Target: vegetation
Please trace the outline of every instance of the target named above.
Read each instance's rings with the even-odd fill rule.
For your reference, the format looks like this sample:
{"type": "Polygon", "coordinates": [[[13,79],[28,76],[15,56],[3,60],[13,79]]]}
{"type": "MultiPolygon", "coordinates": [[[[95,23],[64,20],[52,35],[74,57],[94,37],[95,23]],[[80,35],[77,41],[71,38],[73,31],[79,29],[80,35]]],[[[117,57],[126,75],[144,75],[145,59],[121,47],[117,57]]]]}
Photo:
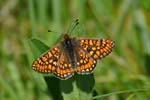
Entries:
{"type": "Polygon", "coordinates": [[[0,3],[0,100],[71,100],[144,100],[149,100],[150,96],[150,25],[150,0],[63,0],[1,0],[0,3]],[[85,76],[77,75],[70,79],[65,81],[58,80],[51,75],[43,75],[32,70],[31,66],[33,61],[40,55],[61,40],[61,33],[65,33],[73,20],[79,18],[80,23],[73,31],[71,35],[76,37],[93,38],[107,38],[115,41],[115,47],[112,53],[107,57],[99,61],[93,74],[85,76]],[[57,32],[48,32],[49,29],[57,32]]]}

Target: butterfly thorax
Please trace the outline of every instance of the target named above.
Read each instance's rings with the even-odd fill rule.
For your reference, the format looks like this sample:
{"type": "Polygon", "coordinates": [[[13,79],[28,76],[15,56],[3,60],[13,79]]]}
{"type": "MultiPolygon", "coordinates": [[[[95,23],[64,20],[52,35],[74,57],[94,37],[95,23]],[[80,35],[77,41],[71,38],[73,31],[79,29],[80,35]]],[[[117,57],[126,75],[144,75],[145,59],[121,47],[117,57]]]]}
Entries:
{"type": "Polygon", "coordinates": [[[63,53],[65,54],[66,58],[66,59],[72,66],[73,67],[75,68],[76,64],[75,65],[76,60],[75,49],[76,45],[75,38],[72,38],[70,37],[66,34],[64,37],[64,39],[61,43],[61,48],[63,53]]]}

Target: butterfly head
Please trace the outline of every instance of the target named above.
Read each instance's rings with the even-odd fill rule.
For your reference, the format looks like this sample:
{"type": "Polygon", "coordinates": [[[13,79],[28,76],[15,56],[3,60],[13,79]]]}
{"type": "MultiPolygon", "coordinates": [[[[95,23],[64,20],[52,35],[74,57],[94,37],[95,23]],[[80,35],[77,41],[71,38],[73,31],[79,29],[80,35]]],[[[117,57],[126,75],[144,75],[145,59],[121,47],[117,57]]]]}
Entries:
{"type": "Polygon", "coordinates": [[[64,40],[70,40],[71,39],[69,35],[68,34],[64,34],[64,40]]]}

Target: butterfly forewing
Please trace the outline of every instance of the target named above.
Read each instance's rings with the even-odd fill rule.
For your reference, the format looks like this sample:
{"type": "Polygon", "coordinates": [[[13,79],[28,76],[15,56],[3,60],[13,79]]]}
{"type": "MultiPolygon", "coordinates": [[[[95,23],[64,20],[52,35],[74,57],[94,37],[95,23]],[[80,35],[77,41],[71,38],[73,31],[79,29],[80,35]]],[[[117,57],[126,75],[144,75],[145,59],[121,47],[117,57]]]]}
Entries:
{"type": "Polygon", "coordinates": [[[83,49],[89,53],[93,59],[100,59],[111,53],[112,50],[114,46],[114,42],[112,40],[104,39],[80,39],[79,42],[80,42],[80,46],[84,48],[83,49]]]}
{"type": "Polygon", "coordinates": [[[51,49],[50,50],[43,54],[43,55],[33,62],[32,67],[33,70],[43,73],[51,73],[55,71],[57,67],[57,63],[60,56],[60,49],[57,47],[51,49]]]}

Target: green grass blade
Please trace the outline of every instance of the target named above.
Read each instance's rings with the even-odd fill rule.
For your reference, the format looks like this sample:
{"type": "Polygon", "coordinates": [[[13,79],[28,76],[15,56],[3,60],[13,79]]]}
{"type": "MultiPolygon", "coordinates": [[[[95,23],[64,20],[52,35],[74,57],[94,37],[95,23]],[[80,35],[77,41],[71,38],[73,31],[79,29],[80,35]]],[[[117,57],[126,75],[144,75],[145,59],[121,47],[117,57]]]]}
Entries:
{"type": "Polygon", "coordinates": [[[150,89],[134,89],[136,90],[131,90],[119,91],[110,93],[97,96],[93,97],[93,99],[95,99],[107,97],[113,95],[120,94],[129,93],[142,92],[146,92],[150,91],[150,89]]]}
{"type": "Polygon", "coordinates": [[[0,99],[2,99],[3,96],[4,99],[8,99],[8,98],[12,100],[19,100],[18,96],[15,94],[13,88],[9,85],[11,84],[8,84],[0,75],[0,87],[2,91],[1,91],[0,95],[0,99]]]}
{"type": "Polygon", "coordinates": [[[29,16],[31,21],[32,29],[32,36],[34,36],[36,32],[35,28],[36,30],[36,20],[35,15],[34,4],[34,0],[28,0],[29,8],[29,16]]]}
{"type": "Polygon", "coordinates": [[[40,25],[42,25],[42,27],[45,27],[47,20],[47,12],[46,11],[48,10],[46,10],[48,6],[47,1],[48,0],[42,0],[35,2],[39,5],[37,5],[38,9],[38,13],[39,19],[38,17],[39,21],[38,19],[40,25]]]}

